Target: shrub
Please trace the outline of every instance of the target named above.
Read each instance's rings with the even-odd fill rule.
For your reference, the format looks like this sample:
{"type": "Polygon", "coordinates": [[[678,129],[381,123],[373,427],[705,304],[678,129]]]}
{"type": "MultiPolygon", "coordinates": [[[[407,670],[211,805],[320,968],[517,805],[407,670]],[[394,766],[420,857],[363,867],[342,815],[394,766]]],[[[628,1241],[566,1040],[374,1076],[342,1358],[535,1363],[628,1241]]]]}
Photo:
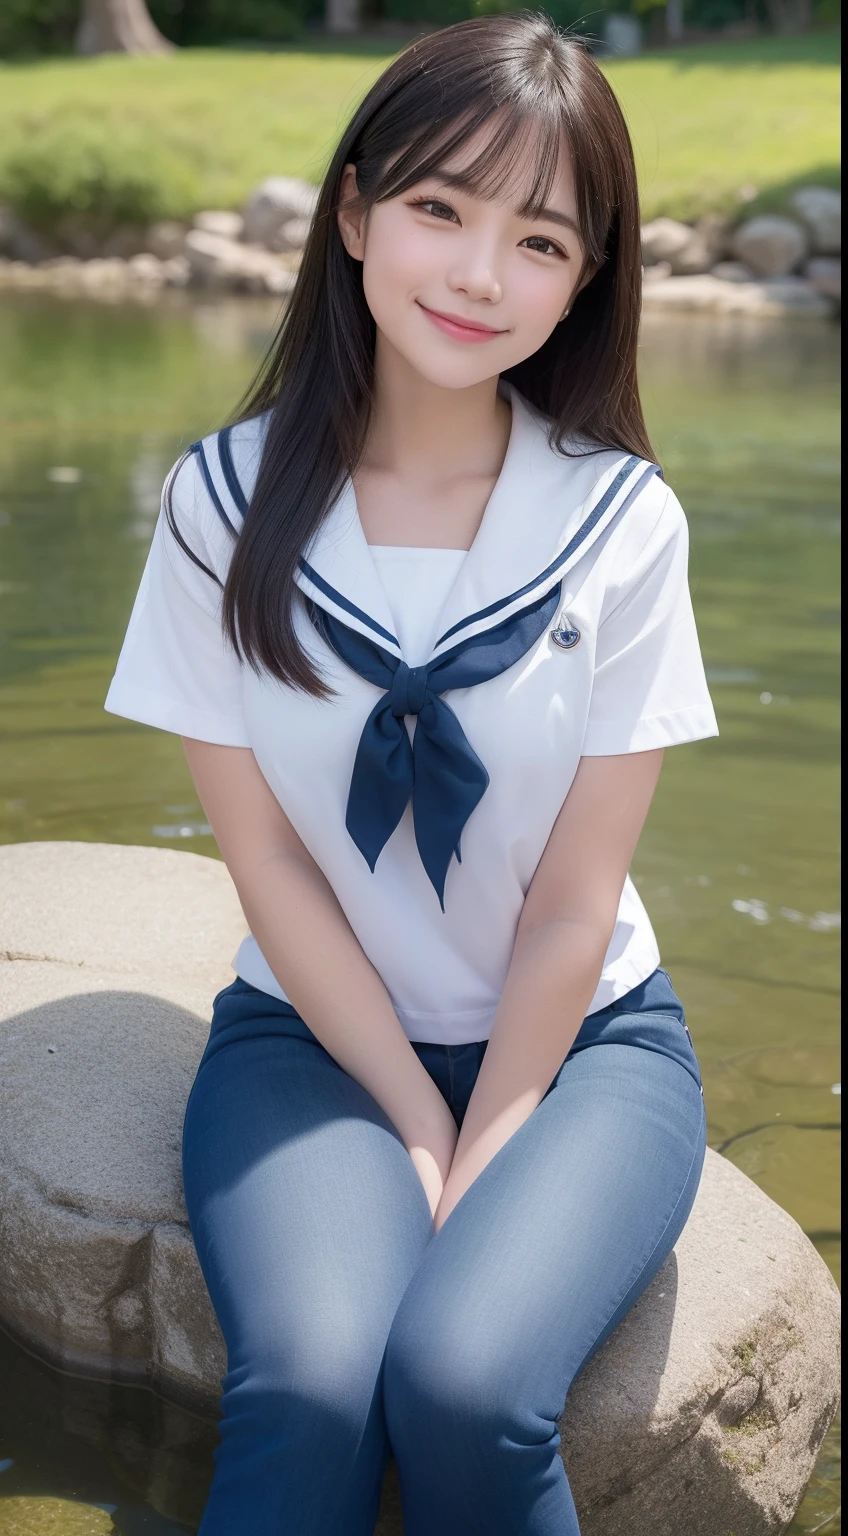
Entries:
{"type": "Polygon", "coordinates": [[[303,17],[299,0],[226,0],[166,0],[148,0],[149,11],[162,32],[181,45],[203,45],[245,40],[261,43],[277,44],[294,40],[302,31],[303,17]]]}
{"type": "Polygon", "coordinates": [[[79,0],[0,0],[0,57],[13,57],[19,55],[33,55],[65,51],[71,48],[79,13],[79,0]]]}
{"type": "MultiPolygon", "coordinates": [[[[273,44],[291,41],[300,34],[303,24],[303,10],[299,0],[198,0],[148,0],[148,7],[156,24],[165,35],[180,45],[212,44],[243,40],[273,44]]],[[[36,56],[71,52],[82,0],[0,0],[0,57],[36,56]]]]}
{"type": "Polygon", "coordinates": [[[157,219],[183,216],[187,207],[198,206],[201,199],[196,165],[191,150],[154,136],[148,123],[104,121],[93,115],[57,112],[46,121],[31,122],[4,154],[0,172],[0,201],[9,202],[33,229],[51,235],[60,230],[63,220],[70,217],[75,225],[102,239],[121,224],[144,225],[157,219]]]}

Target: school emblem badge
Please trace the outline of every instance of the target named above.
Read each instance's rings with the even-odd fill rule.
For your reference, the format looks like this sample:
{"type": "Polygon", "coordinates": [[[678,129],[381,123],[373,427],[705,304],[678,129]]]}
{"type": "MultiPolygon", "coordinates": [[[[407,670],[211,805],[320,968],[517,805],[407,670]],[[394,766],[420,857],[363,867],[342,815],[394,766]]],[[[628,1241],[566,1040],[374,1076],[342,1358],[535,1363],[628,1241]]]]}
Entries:
{"type": "Polygon", "coordinates": [[[563,614],[560,620],[560,624],[550,632],[550,637],[557,646],[563,649],[572,649],[577,645],[581,637],[581,633],[578,629],[571,626],[567,616],[563,614]]]}

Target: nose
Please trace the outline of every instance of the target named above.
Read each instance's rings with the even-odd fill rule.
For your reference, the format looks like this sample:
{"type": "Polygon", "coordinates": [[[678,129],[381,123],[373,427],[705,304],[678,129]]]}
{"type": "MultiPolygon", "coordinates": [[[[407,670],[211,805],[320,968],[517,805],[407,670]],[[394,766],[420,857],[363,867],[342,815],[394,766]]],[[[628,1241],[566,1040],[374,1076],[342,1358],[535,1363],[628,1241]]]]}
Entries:
{"type": "Polygon", "coordinates": [[[455,256],[453,264],[447,275],[447,282],[451,291],[462,294],[474,301],[499,303],[503,296],[502,285],[499,277],[496,253],[490,241],[469,240],[455,256]]]}

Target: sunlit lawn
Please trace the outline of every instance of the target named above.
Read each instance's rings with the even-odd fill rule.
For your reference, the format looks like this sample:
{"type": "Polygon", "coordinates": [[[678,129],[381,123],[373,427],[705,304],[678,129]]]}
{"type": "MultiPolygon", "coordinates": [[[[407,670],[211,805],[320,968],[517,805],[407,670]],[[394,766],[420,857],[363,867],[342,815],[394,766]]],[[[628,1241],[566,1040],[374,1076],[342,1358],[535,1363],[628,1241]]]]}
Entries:
{"type": "MultiPolygon", "coordinates": [[[[0,199],[21,200],[29,184],[52,206],[103,194],[97,187],[116,185],[132,207],[134,178],[162,185],[162,204],[153,213],[176,215],[207,207],[237,207],[251,187],[267,173],[288,173],[318,180],[342,123],[391,55],[391,43],[348,47],[320,45],[277,51],[191,50],[156,59],[105,56],[91,62],[68,59],[0,65],[0,199]]],[[[662,212],[687,217],[704,210],[737,208],[740,187],[755,186],[765,203],[778,204],[798,181],[837,182],[839,161],[839,35],[831,34],[694,47],[603,64],[628,113],[636,144],[646,216],[662,212]]]]}

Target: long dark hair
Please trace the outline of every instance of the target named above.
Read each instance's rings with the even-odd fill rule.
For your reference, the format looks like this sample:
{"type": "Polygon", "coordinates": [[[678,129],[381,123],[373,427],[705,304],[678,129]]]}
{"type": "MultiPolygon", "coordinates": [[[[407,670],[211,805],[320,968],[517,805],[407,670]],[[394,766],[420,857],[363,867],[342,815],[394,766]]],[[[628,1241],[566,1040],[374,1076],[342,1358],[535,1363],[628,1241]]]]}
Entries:
{"type": "MultiPolygon", "coordinates": [[[[356,166],[359,201],[364,208],[398,195],[435,173],[487,124],[486,148],[463,172],[463,185],[477,195],[492,196],[504,189],[531,147],[537,172],[521,211],[531,215],[547,201],[565,140],[572,156],[585,261],[582,287],[566,320],[537,352],[504,375],[549,420],[551,444],[563,452],[570,437],[652,458],[638,393],[636,362],[641,295],[640,219],[633,152],[626,124],[611,88],[579,39],[562,34],[545,15],[522,13],[471,19],[426,36],[405,49],[375,82],[344,132],[326,174],[291,299],[257,375],[231,418],[235,422],[269,412],[256,484],[223,589],[222,625],[241,659],[319,697],[328,691],[296,637],[293,612],[296,564],[362,455],[372,410],[375,327],[363,293],[362,266],[347,254],[337,226],[343,168],[356,166]]],[[[188,554],[200,563],[188,549],[166,504],[171,528],[188,554]]]]}

